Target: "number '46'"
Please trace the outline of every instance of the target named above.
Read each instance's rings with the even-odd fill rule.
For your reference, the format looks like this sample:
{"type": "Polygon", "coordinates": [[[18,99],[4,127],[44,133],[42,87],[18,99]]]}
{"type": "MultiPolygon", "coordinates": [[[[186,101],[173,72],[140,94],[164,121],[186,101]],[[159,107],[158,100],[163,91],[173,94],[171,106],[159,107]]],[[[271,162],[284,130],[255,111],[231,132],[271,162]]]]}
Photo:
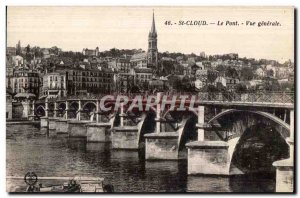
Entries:
{"type": "Polygon", "coordinates": [[[172,21],[165,21],[165,25],[172,25],[171,22],[172,21]]]}

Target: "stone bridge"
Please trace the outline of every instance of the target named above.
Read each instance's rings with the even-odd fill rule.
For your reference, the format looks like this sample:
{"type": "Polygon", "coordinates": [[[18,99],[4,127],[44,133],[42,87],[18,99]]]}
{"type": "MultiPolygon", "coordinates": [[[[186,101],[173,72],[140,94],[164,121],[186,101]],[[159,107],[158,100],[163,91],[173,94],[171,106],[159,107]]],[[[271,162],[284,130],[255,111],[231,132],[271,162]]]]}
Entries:
{"type": "Polygon", "coordinates": [[[294,118],[294,93],[267,93],[208,93],[188,94],[167,94],[161,93],[151,96],[145,95],[141,97],[141,107],[131,105],[137,102],[135,98],[139,95],[130,95],[128,102],[114,96],[103,101],[103,97],[74,97],[55,99],[48,99],[44,101],[36,101],[32,106],[32,116],[41,118],[41,127],[49,128],[49,135],[51,130],[56,133],[64,133],[71,137],[83,137],[90,141],[112,141],[112,149],[145,149],[146,160],[169,160],[188,159],[188,174],[210,174],[223,175],[240,174],[244,172],[232,164],[233,157],[238,150],[237,145],[241,144],[241,140],[248,129],[260,124],[270,127],[278,133],[279,137],[285,141],[289,148],[289,155],[285,156],[286,160],[281,160],[274,163],[278,171],[277,175],[288,174],[293,170],[294,118]],[[157,103],[149,105],[149,97],[156,98],[157,103]]]}

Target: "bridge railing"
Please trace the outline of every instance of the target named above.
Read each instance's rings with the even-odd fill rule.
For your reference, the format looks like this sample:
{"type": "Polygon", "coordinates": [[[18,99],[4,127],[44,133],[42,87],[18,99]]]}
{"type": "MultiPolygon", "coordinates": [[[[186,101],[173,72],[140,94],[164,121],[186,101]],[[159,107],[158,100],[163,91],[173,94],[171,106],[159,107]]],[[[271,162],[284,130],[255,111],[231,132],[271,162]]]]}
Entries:
{"type": "Polygon", "coordinates": [[[288,103],[293,104],[294,102],[294,93],[292,92],[271,92],[247,93],[243,93],[229,92],[223,93],[217,92],[219,93],[212,93],[202,92],[198,94],[198,99],[201,101],[210,101],[231,102],[235,102],[256,103],[288,103]]]}
{"type": "MultiPolygon", "coordinates": [[[[294,92],[248,92],[244,93],[232,92],[209,92],[187,93],[182,93],[174,92],[172,93],[162,93],[162,98],[164,95],[167,100],[171,100],[175,95],[179,100],[182,95],[188,96],[188,100],[194,96],[199,101],[206,101],[227,102],[233,102],[256,103],[285,103],[294,104],[294,92]]],[[[59,101],[70,100],[99,100],[106,95],[104,94],[97,95],[90,95],[70,96],[62,98],[56,99],[49,99],[49,101],[54,101],[61,100],[59,101]]],[[[147,96],[157,96],[154,94],[121,94],[115,93],[110,95],[114,96],[115,100],[118,96],[124,95],[131,99],[135,98],[136,96],[140,96],[143,100],[147,100],[147,96]]]]}

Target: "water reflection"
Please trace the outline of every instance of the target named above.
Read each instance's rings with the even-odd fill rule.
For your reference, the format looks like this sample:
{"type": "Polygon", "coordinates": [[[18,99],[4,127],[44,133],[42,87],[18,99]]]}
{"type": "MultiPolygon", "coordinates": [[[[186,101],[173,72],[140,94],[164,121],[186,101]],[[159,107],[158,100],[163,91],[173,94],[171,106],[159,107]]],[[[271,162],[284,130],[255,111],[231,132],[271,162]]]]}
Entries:
{"type": "Polygon", "coordinates": [[[81,151],[85,152],[86,150],[86,139],[82,138],[70,138],[68,142],[68,148],[69,148],[76,151],[81,151]]]}
{"type": "Polygon", "coordinates": [[[109,152],[110,151],[109,147],[110,149],[109,143],[99,143],[91,142],[87,142],[86,145],[86,150],[90,152],[97,152],[101,153],[105,152],[109,152]]]}
{"type": "Polygon", "coordinates": [[[274,191],[275,181],[266,177],[262,177],[254,176],[250,178],[240,177],[229,178],[223,177],[195,176],[187,176],[187,160],[171,161],[146,161],[144,158],[144,151],[120,150],[115,150],[111,149],[111,144],[107,143],[89,143],[83,138],[69,138],[65,135],[46,138],[45,134],[40,136],[39,129],[28,126],[7,126],[7,137],[6,141],[7,149],[7,175],[23,176],[27,171],[34,171],[40,176],[75,176],[75,175],[103,177],[114,186],[116,192],[233,192],[243,192],[250,191],[254,192],[269,191],[274,191]]]}
{"type": "Polygon", "coordinates": [[[276,176],[274,172],[270,173],[264,173],[262,172],[260,173],[243,175],[231,177],[229,183],[230,181],[230,190],[234,192],[275,192],[276,182],[275,178],[276,176]]]}
{"type": "Polygon", "coordinates": [[[274,175],[267,173],[261,173],[259,174],[248,175],[228,176],[203,176],[205,175],[197,176],[188,176],[187,183],[187,191],[190,192],[275,192],[275,184],[274,175]]]}
{"type": "Polygon", "coordinates": [[[224,177],[206,176],[188,176],[187,183],[187,191],[190,192],[230,192],[229,182],[229,178],[228,177],[224,177]]]}

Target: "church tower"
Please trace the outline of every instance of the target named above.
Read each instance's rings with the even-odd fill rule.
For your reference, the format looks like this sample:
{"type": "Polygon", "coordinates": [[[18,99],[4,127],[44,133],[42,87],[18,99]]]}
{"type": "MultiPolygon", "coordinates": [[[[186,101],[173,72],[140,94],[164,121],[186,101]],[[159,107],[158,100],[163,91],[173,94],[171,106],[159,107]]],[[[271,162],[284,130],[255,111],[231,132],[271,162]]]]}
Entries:
{"type": "Polygon", "coordinates": [[[154,11],[153,14],[153,19],[151,29],[149,33],[148,40],[148,54],[147,52],[148,63],[149,67],[157,67],[158,57],[157,40],[157,34],[155,26],[154,11]]]}
{"type": "Polygon", "coordinates": [[[19,39],[17,46],[16,44],[16,55],[21,55],[22,52],[21,47],[21,43],[19,39]]]}

